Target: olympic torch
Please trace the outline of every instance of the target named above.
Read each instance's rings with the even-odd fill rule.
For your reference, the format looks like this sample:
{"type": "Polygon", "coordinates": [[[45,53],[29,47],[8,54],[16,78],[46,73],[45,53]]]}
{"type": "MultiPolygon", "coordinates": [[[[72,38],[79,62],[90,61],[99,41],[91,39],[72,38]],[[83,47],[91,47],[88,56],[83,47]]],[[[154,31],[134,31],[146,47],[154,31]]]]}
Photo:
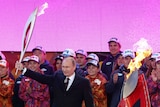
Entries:
{"type": "Polygon", "coordinates": [[[136,52],[136,56],[130,63],[128,67],[129,70],[130,68],[130,72],[127,76],[127,80],[124,83],[124,85],[122,91],[122,97],[120,102],[119,103],[118,107],[151,107],[150,102],[149,94],[146,81],[143,73],[140,73],[139,69],[142,64],[141,63],[142,60],[147,57],[152,53],[152,49],[150,45],[148,44],[146,39],[142,38],[135,44],[134,45],[134,49],[136,52]]]}
{"type": "MultiPolygon", "coordinates": [[[[32,35],[35,23],[37,16],[39,16],[43,14],[44,14],[44,9],[48,8],[48,3],[45,2],[43,5],[38,8],[37,8],[32,12],[27,21],[24,28],[22,39],[22,45],[20,57],[19,62],[21,62],[23,57],[24,57],[24,55],[27,49],[32,35]]],[[[16,69],[15,75],[17,75],[18,71],[18,69],[16,69]]]]}

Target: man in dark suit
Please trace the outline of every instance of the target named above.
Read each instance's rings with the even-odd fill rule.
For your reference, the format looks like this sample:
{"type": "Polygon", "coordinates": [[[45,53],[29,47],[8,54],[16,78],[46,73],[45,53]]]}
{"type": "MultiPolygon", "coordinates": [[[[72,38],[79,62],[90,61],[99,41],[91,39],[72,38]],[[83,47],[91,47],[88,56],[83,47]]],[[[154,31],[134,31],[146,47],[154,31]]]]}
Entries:
{"type": "Polygon", "coordinates": [[[24,75],[36,80],[42,83],[47,84],[51,86],[53,86],[54,95],[54,100],[52,106],[53,107],[82,107],[82,101],[84,101],[86,106],[87,107],[94,107],[92,93],[89,81],[75,72],[76,66],[76,62],[74,58],[72,57],[68,57],[64,59],[62,63],[62,72],[58,72],[53,75],[55,76],[47,75],[42,75],[40,74],[25,68],[23,69],[23,67],[20,62],[19,64],[17,61],[16,65],[16,69],[17,68],[20,70],[24,69],[23,70],[22,75],[24,72],[24,75]],[[67,83],[66,77],[69,81],[67,88],[65,90],[65,83],[67,83]]]}

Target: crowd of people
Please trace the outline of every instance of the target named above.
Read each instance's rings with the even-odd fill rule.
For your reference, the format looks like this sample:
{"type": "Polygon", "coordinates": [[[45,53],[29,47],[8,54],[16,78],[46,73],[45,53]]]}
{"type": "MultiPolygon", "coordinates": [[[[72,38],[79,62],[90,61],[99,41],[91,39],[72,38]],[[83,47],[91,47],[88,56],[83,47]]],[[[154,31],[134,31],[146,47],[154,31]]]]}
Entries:
{"type": "MultiPolygon", "coordinates": [[[[122,95],[124,84],[127,80],[127,76],[130,72],[130,69],[128,69],[129,64],[136,56],[135,52],[131,49],[128,49],[121,51],[121,45],[116,37],[112,37],[108,42],[109,53],[107,54],[105,58],[100,65],[99,57],[94,53],[87,54],[85,50],[81,49],[75,50],[67,48],[59,55],[55,57],[55,62],[52,66],[46,59],[46,52],[42,46],[36,46],[32,51],[33,55],[22,58],[24,59],[20,62],[16,61],[15,68],[19,70],[18,76],[14,76],[15,72],[10,72],[9,68],[9,64],[4,54],[0,52],[0,78],[1,76],[0,85],[0,107],[118,107],[123,96],[122,95]]],[[[160,53],[156,52],[158,53],[153,53],[142,61],[142,65],[138,71],[139,75],[144,75],[147,85],[147,89],[149,93],[148,97],[150,98],[150,105],[147,107],[159,107],[160,105],[160,53]]],[[[140,103],[136,103],[136,107],[141,107],[140,103]]]]}

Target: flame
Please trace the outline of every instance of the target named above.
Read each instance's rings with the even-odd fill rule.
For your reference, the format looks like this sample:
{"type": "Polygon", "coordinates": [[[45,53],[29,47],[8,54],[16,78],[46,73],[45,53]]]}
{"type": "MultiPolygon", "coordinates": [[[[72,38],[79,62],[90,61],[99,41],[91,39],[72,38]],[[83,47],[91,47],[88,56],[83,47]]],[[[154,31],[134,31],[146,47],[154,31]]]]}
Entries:
{"type": "Polygon", "coordinates": [[[38,16],[39,16],[45,13],[44,11],[47,7],[48,9],[48,3],[46,2],[41,6],[39,7],[39,11],[37,15],[38,16]]]}
{"type": "Polygon", "coordinates": [[[128,75],[127,73],[127,78],[129,78],[129,77],[132,73],[134,71],[138,70],[141,66],[142,65],[141,62],[143,59],[150,56],[152,52],[152,49],[150,45],[148,44],[146,39],[142,38],[138,41],[138,42],[133,45],[134,50],[136,53],[136,57],[132,60],[131,61],[129,64],[128,69],[130,69],[130,73],[128,75]]]}

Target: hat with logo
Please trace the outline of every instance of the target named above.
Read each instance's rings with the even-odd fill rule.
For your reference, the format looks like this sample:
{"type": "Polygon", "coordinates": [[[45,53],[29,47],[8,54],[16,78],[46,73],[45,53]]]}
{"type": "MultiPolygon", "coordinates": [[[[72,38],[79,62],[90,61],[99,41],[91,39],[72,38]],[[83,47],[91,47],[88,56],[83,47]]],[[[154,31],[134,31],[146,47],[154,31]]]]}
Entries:
{"type": "Polygon", "coordinates": [[[24,62],[28,62],[30,58],[30,56],[26,56],[28,57],[24,57],[22,61],[22,64],[24,62]]]}
{"type": "Polygon", "coordinates": [[[160,56],[160,53],[152,53],[152,56],[151,54],[150,60],[153,59],[155,59],[160,56]]]}
{"type": "Polygon", "coordinates": [[[30,59],[27,61],[34,61],[38,63],[40,62],[39,59],[39,57],[35,55],[30,56],[30,59]]]}
{"type": "Polygon", "coordinates": [[[76,57],[75,52],[71,49],[68,48],[64,50],[62,54],[63,57],[69,57],[67,56],[76,57]]]}
{"type": "Polygon", "coordinates": [[[108,43],[113,42],[119,43],[118,39],[115,37],[114,37],[110,38],[110,40],[108,42],[108,43]]]}
{"type": "Polygon", "coordinates": [[[89,60],[91,61],[87,62],[87,66],[92,65],[97,66],[95,67],[99,67],[99,62],[96,60],[89,60]]]}
{"type": "Polygon", "coordinates": [[[78,49],[76,52],[76,54],[80,54],[85,56],[86,58],[87,56],[87,52],[81,49],[78,49]]]}
{"type": "Polygon", "coordinates": [[[57,55],[59,56],[56,56],[55,60],[59,60],[57,59],[63,60],[63,56],[61,55],[57,55]]]}
{"type": "Polygon", "coordinates": [[[9,66],[8,62],[6,60],[2,59],[1,61],[0,59],[0,66],[7,67],[9,66]]]}
{"type": "Polygon", "coordinates": [[[41,46],[36,46],[36,47],[32,49],[32,52],[36,51],[34,50],[39,50],[43,52],[44,53],[46,53],[45,49],[41,46]]]}
{"type": "Polygon", "coordinates": [[[96,54],[92,53],[90,54],[85,58],[88,59],[97,60],[99,63],[99,58],[96,54]]]}
{"type": "Polygon", "coordinates": [[[0,51],[0,61],[2,59],[6,59],[5,55],[0,51]]]}
{"type": "Polygon", "coordinates": [[[160,56],[159,56],[157,57],[156,58],[156,62],[160,61],[160,56]]]}
{"type": "Polygon", "coordinates": [[[123,57],[127,57],[128,56],[132,58],[135,58],[135,52],[134,54],[133,50],[128,49],[126,50],[122,53],[123,57]]]}

